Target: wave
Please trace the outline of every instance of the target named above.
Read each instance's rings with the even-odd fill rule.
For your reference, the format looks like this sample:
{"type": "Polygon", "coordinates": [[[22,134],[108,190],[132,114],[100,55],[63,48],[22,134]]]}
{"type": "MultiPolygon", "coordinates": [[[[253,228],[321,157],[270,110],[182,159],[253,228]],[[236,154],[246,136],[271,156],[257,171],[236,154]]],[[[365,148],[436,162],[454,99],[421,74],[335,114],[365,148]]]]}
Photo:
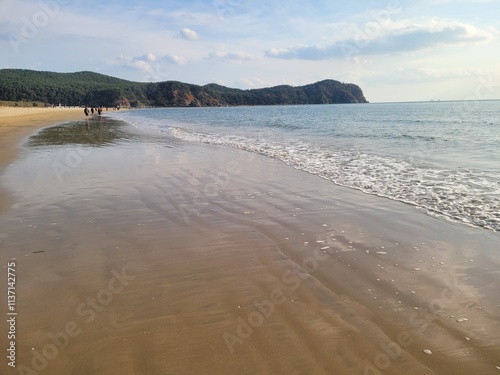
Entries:
{"type": "Polygon", "coordinates": [[[415,206],[430,215],[463,224],[480,227],[496,231],[500,230],[500,181],[496,175],[482,171],[470,169],[447,170],[420,163],[410,157],[406,160],[367,154],[354,149],[336,149],[330,145],[315,144],[297,139],[274,139],[266,137],[249,137],[237,135],[218,135],[195,132],[179,127],[171,127],[171,133],[176,137],[184,140],[211,144],[222,145],[257,153],[277,159],[297,169],[317,175],[338,185],[359,190],[366,193],[383,197],[415,206]]]}

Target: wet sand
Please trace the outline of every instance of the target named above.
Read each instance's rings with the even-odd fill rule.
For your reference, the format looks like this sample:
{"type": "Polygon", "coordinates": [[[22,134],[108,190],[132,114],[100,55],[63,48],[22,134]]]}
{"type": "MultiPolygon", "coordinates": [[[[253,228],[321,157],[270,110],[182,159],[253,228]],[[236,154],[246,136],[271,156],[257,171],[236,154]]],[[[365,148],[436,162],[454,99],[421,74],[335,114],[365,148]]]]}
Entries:
{"type": "MultiPolygon", "coordinates": [[[[79,108],[36,108],[4,107],[0,106],[0,171],[10,162],[14,160],[19,151],[18,145],[23,139],[41,127],[59,123],[63,121],[68,121],[84,118],[83,109],[79,108]]],[[[8,206],[10,200],[5,193],[0,191],[0,213],[8,206]]]]}
{"type": "MultiPolygon", "coordinates": [[[[104,121],[87,128],[84,122],[41,132],[28,143],[26,154],[0,176],[1,185],[15,194],[16,203],[0,217],[0,246],[3,262],[16,257],[18,318],[17,366],[51,374],[497,374],[500,360],[499,234],[437,220],[406,205],[346,189],[273,160],[245,152],[140,133],[119,123],[104,121]]],[[[1,373],[14,373],[3,361],[1,373]]],[[[7,334],[3,324],[2,343],[7,334]]]]}
{"type": "Polygon", "coordinates": [[[4,166],[10,160],[15,156],[18,144],[21,139],[31,134],[40,127],[67,121],[84,118],[83,109],[79,108],[34,108],[4,107],[0,107],[0,168],[4,166]]]}

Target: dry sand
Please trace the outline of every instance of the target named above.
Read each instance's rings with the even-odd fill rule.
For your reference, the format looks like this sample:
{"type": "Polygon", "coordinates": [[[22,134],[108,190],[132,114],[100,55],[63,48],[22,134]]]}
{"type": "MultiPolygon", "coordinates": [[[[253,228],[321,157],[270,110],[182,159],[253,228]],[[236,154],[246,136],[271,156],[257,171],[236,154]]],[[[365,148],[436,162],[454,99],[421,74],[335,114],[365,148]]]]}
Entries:
{"type": "MultiPolygon", "coordinates": [[[[18,309],[17,368],[34,369],[40,374],[298,374],[497,374],[500,363],[500,299],[498,295],[500,238],[499,234],[435,220],[405,205],[345,189],[267,158],[234,150],[167,139],[160,141],[139,136],[131,142],[84,149],[77,145],[38,152],[35,148],[1,176],[17,195],[17,202],[0,219],[0,247],[3,262],[16,257],[18,309]],[[66,164],[71,151],[82,155],[59,179],[54,175],[54,163],[66,164]]],[[[2,360],[1,373],[15,373],[2,360]]]]}
{"type": "Polygon", "coordinates": [[[22,138],[32,133],[38,128],[66,121],[84,118],[83,109],[79,108],[29,108],[7,107],[0,107],[0,168],[14,157],[18,144],[22,138]]]}
{"type": "MultiPolygon", "coordinates": [[[[0,171],[10,162],[14,159],[19,150],[18,146],[22,139],[41,127],[66,121],[84,118],[83,109],[79,108],[34,108],[6,107],[0,106],[0,171]]],[[[0,213],[8,206],[9,200],[5,193],[0,192],[0,213]]]]}

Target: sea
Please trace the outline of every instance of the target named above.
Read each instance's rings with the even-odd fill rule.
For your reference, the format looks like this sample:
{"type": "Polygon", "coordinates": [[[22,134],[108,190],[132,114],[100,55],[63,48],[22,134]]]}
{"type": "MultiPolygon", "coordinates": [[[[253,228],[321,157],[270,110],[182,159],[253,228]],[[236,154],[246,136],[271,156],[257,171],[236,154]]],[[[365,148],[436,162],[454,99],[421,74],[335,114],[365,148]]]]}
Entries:
{"type": "Polygon", "coordinates": [[[338,185],[413,206],[428,215],[445,220],[495,231],[500,231],[500,101],[447,101],[425,102],[315,105],[139,109],[113,112],[110,117],[124,121],[138,130],[160,138],[174,137],[185,141],[203,143],[238,149],[276,159],[294,168],[317,176],[338,185]]]}

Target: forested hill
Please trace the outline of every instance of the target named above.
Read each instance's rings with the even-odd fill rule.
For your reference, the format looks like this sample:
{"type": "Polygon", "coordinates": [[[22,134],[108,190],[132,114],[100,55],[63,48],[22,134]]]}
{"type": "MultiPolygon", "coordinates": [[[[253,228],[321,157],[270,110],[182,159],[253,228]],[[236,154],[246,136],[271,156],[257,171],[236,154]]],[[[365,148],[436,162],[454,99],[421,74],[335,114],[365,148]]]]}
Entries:
{"type": "Polygon", "coordinates": [[[18,102],[41,102],[48,105],[57,104],[73,106],[87,105],[112,107],[118,105],[135,107],[154,106],[163,107],[264,105],[289,104],[367,103],[361,88],[354,84],[347,84],[332,80],[326,80],[305,86],[295,87],[285,85],[267,88],[246,90],[228,88],[214,83],[202,86],[174,81],[169,81],[154,83],[138,83],[91,72],[61,73],[14,69],[1,69],[0,74],[0,100],[18,102]]]}

